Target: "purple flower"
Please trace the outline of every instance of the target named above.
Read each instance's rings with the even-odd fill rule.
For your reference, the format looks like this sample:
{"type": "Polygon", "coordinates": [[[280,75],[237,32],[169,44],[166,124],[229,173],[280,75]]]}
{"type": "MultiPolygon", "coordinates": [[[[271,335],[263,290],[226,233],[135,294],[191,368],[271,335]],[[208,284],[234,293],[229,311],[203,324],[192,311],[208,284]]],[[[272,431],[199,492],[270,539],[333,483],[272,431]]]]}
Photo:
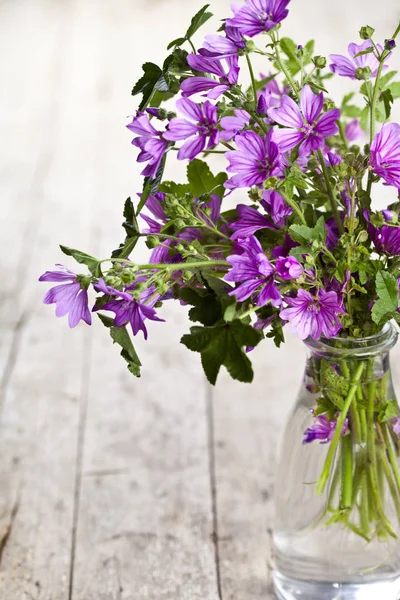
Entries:
{"type": "Polygon", "coordinates": [[[205,56],[222,58],[226,58],[242,54],[246,46],[246,42],[239,30],[235,27],[226,26],[225,31],[225,37],[217,35],[207,35],[203,44],[203,47],[199,50],[199,54],[205,56]]]}
{"type": "Polygon", "coordinates": [[[337,315],[343,310],[342,305],[336,293],[332,291],[327,292],[320,288],[314,295],[304,289],[300,289],[296,298],[285,297],[285,302],[290,306],[280,311],[280,315],[282,319],[290,322],[292,332],[297,333],[302,340],[311,337],[318,340],[322,335],[327,338],[335,337],[342,327],[337,315]]]}
{"type": "Polygon", "coordinates": [[[247,131],[237,135],[235,140],[238,150],[228,152],[224,155],[230,163],[226,171],[236,173],[224,184],[228,189],[232,189],[240,187],[250,187],[261,184],[268,178],[274,176],[279,177],[283,176],[282,159],[277,146],[272,140],[272,130],[265,136],[260,136],[252,131],[247,131]]]}
{"type": "Polygon", "coordinates": [[[280,257],[277,261],[275,266],[277,274],[281,279],[286,280],[297,279],[302,275],[303,271],[302,266],[296,258],[292,256],[286,257],[280,257]]]}
{"type": "Polygon", "coordinates": [[[88,307],[88,298],[87,287],[82,287],[77,275],[62,265],[58,264],[58,271],[46,271],[39,279],[39,281],[52,282],[56,282],[61,284],[50,289],[46,294],[43,300],[44,304],[56,304],[56,309],[55,313],[57,317],[63,317],[69,313],[69,328],[75,328],[81,319],[91,326],[91,314],[88,307]]]}
{"type": "Polygon", "coordinates": [[[234,5],[232,6],[234,17],[226,21],[227,26],[237,27],[242,34],[251,37],[272,29],[288,15],[288,9],[286,8],[290,0],[245,0],[246,6],[234,5]]]}
{"type": "MultiPolygon", "coordinates": [[[[143,331],[144,339],[147,340],[148,335],[144,320],[148,319],[155,321],[163,322],[164,320],[157,317],[156,313],[153,306],[160,298],[159,294],[154,294],[155,290],[153,285],[140,294],[140,300],[136,300],[131,292],[135,284],[121,292],[111,287],[106,285],[103,279],[100,279],[96,285],[96,290],[110,296],[114,296],[116,299],[111,300],[102,306],[100,310],[108,310],[115,313],[114,326],[121,327],[125,325],[129,322],[132,328],[133,334],[136,335],[139,331],[143,331]]],[[[138,278],[136,283],[143,278],[138,278]]]]}
{"type": "MultiPolygon", "coordinates": [[[[316,417],[313,425],[304,432],[303,444],[308,444],[318,439],[322,445],[331,441],[332,441],[337,425],[337,419],[328,420],[326,414],[324,414],[316,417]]],[[[342,436],[346,435],[349,431],[348,426],[348,419],[346,419],[341,433],[342,436]]]]}
{"type": "Polygon", "coordinates": [[[228,57],[225,62],[227,63],[228,71],[223,66],[221,60],[216,58],[192,54],[187,56],[187,61],[191,68],[199,72],[212,74],[218,76],[218,81],[210,77],[200,76],[191,77],[184,80],[181,85],[182,95],[186,97],[202,92],[208,92],[207,96],[213,99],[217,99],[220,95],[229,90],[231,86],[237,83],[239,74],[238,57],[228,57]]]}
{"type": "MultiPolygon", "coordinates": [[[[348,52],[351,58],[351,59],[342,55],[336,54],[332,54],[328,57],[331,59],[330,69],[332,72],[344,77],[348,77],[352,79],[357,79],[357,69],[363,69],[367,67],[371,68],[371,78],[375,78],[379,67],[379,62],[374,52],[369,53],[356,57],[357,54],[366,50],[372,46],[371,40],[365,40],[362,44],[358,45],[354,43],[350,43],[348,47],[348,52]]],[[[377,47],[380,53],[384,50],[378,43],[377,47]]],[[[386,65],[382,68],[387,69],[386,65]]]]}
{"type": "Polygon", "coordinates": [[[232,240],[241,239],[251,236],[257,231],[263,229],[274,229],[284,227],[288,215],[292,214],[292,210],[285,202],[281,195],[275,191],[269,190],[262,193],[264,199],[259,203],[270,217],[263,215],[256,209],[243,204],[237,205],[237,211],[239,216],[239,220],[231,224],[231,228],[235,230],[234,234],[231,237],[232,240]]]}
{"type": "Polygon", "coordinates": [[[133,119],[131,123],[127,125],[127,128],[139,136],[132,140],[132,144],[140,149],[141,151],[137,159],[138,162],[148,162],[146,168],[142,171],[142,175],[146,177],[155,178],[159,167],[168,145],[166,141],[162,139],[162,132],[157,131],[152,125],[148,116],[142,113],[138,113],[133,119]]]}
{"type": "Polygon", "coordinates": [[[244,110],[235,109],[234,112],[234,116],[223,117],[220,122],[221,126],[223,130],[220,135],[221,139],[228,141],[236,137],[236,135],[242,131],[245,127],[249,125],[251,118],[250,114],[244,110]]]}
{"type": "Polygon", "coordinates": [[[393,426],[393,432],[398,436],[400,436],[400,416],[399,416],[391,419],[390,420],[393,426]]]}
{"type": "MultiPolygon", "coordinates": [[[[400,255],[400,227],[393,225],[383,225],[379,228],[372,224],[367,209],[362,212],[367,223],[368,231],[372,241],[378,253],[385,253],[392,256],[396,255],[400,255]]],[[[387,210],[382,214],[387,216],[387,210]]]]}
{"type": "Polygon", "coordinates": [[[345,135],[346,139],[350,142],[353,142],[359,139],[364,136],[364,132],[361,128],[360,123],[358,119],[353,119],[353,120],[349,122],[346,126],[345,131],[345,135]]]}
{"type": "Polygon", "coordinates": [[[263,206],[267,213],[269,213],[275,226],[279,228],[286,226],[287,217],[288,217],[293,213],[293,209],[288,205],[286,203],[283,197],[277,192],[273,190],[267,190],[262,193],[263,199],[260,203],[263,206]]]}
{"type": "Polygon", "coordinates": [[[253,236],[240,243],[242,254],[230,255],[227,260],[232,266],[232,268],[225,277],[226,281],[241,283],[238,287],[229,294],[235,295],[240,303],[250,297],[257,292],[256,301],[257,306],[264,306],[268,301],[274,306],[280,306],[282,301],[280,293],[274,282],[274,275],[275,269],[264,253],[258,240],[253,236]]]}
{"type": "Polygon", "coordinates": [[[187,159],[192,160],[207,147],[207,151],[219,143],[219,132],[217,128],[217,108],[207,101],[201,106],[197,104],[188,98],[182,98],[177,101],[177,106],[184,115],[195,122],[193,123],[183,118],[174,118],[170,121],[168,130],[163,135],[164,139],[171,141],[187,140],[178,151],[178,159],[182,160],[187,159]]]}
{"type": "Polygon", "coordinates": [[[300,144],[299,156],[307,156],[313,151],[317,150],[325,145],[325,138],[339,133],[336,123],[340,116],[340,109],[332,109],[320,116],[323,108],[324,96],[322,92],[317,95],[313,93],[309,85],[305,85],[301,93],[301,108],[287,95],[282,96],[282,103],[279,108],[275,107],[269,109],[268,114],[271,119],[286,128],[275,130],[273,139],[278,144],[280,152],[286,152],[300,144]]]}
{"type": "Polygon", "coordinates": [[[381,177],[388,184],[400,188],[400,125],[395,123],[387,123],[382,126],[381,131],[376,135],[371,147],[371,155],[370,164],[375,173],[381,177]]]}

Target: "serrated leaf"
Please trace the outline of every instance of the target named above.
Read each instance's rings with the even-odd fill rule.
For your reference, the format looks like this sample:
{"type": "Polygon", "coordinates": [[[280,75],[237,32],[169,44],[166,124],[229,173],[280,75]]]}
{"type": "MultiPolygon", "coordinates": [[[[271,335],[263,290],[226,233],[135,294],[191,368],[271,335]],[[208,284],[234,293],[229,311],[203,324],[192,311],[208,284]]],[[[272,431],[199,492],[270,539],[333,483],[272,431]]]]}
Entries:
{"type": "Polygon", "coordinates": [[[348,117],[351,118],[359,118],[361,114],[362,110],[361,108],[355,105],[346,105],[341,111],[343,115],[348,117]]]}
{"type": "Polygon", "coordinates": [[[122,225],[127,235],[123,244],[117,249],[112,252],[112,258],[128,258],[136,245],[140,235],[138,224],[136,218],[133,204],[130,197],[126,199],[124,206],[123,215],[125,220],[122,225]]]}
{"type": "Polygon", "coordinates": [[[125,326],[121,327],[115,327],[113,318],[97,313],[100,320],[110,331],[110,335],[114,343],[118,344],[121,348],[121,356],[126,360],[128,369],[131,373],[137,377],[140,377],[140,372],[141,362],[136,352],[129,334],[125,326]]]}
{"type": "Polygon", "coordinates": [[[195,159],[188,164],[187,171],[187,175],[191,193],[196,197],[204,194],[208,195],[211,194],[215,194],[222,198],[225,191],[223,184],[227,179],[227,174],[223,172],[220,173],[216,176],[213,175],[207,163],[198,159],[195,159]]]}
{"type": "Polygon", "coordinates": [[[250,361],[246,355],[244,348],[248,346],[256,346],[262,338],[262,333],[237,319],[231,322],[211,327],[192,327],[189,334],[183,336],[181,342],[190,350],[201,353],[202,364],[207,377],[211,384],[215,384],[221,366],[224,365],[233,378],[243,382],[252,382],[253,374],[250,361]]]}
{"type": "Polygon", "coordinates": [[[323,242],[326,238],[327,232],[325,226],[325,221],[323,216],[320,216],[314,228],[303,225],[294,224],[290,226],[289,230],[289,234],[292,239],[304,246],[307,242],[310,243],[316,240],[323,242]]]}
{"type": "Polygon", "coordinates": [[[380,86],[383,90],[385,88],[397,73],[397,71],[393,70],[394,71],[390,71],[380,78],[380,86]]]}
{"type": "Polygon", "coordinates": [[[94,257],[83,252],[79,250],[70,248],[66,246],[60,245],[60,248],[65,255],[72,256],[79,264],[83,264],[87,266],[91,274],[98,278],[102,276],[101,268],[101,264],[99,260],[94,257]]]}
{"type": "Polygon", "coordinates": [[[181,288],[179,291],[180,298],[186,303],[194,307],[189,312],[189,317],[191,321],[199,322],[207,326],[213,325],[222,318],[222,314],[221,305],[216,296],[204,290],[195,290],[191,288],[181,288]]]}
{"type": "Polygon", "coordinates": [[[155,90],[158,81],[162,75],[162,71],[160,67],[153,63],[149,62],[143,65],[142,68],[144,72],[143,76],[137,81],[133,88],[131,93],[133,96],[138,94],[142,94],[142,99],[139,105],[139,110],[143,110],[148,104],[155,90]]]}
{"type": "Polygon", "coordinates": [[[201,8],[195,16],[191,19],[191,23],[186,33],[186,39],[190,39],[199,29],[202,25],[206,23],[213,15],[211,12],[207,12],[208,7],[209,9],[210,3],[201,8]]]}
{"type": "Polygon", "coordinates": [[[385,120],[389,119],[391,112],[391,105],[393,104],[394,100],[391,90],[390,91],[390,87],[381,93],[381,97],[380,98],[383,103],[385,112],[385,120]]]}
{"type": "Polygon", "coordinates": [[[166,181],[161,183],[159,187],[159,191],[167,193],[172,195],[178,198],[183,197],[186,193],[190,193],[190,184],[179,184],[175,182],[170,181],[166,181]]]}
{"type": "Polygon", "coordinates": [[[399,305],[399,299],[398,282],[395,276],[386,271],[378,271],[376,278],[376,289],[379,300],[374,303],[372,310],[372,320],[377,324],[381,324],[390,319],[397,310],[399,305]]]}

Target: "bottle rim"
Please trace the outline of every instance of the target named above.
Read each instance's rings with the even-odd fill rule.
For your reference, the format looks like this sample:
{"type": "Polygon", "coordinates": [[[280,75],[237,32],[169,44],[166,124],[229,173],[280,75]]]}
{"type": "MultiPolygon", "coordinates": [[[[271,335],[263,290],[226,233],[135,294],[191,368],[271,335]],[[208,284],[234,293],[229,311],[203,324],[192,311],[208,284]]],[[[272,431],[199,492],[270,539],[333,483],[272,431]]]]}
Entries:
{"type": "Polygon", "coordinates": [[[384,325],[381,331],[374,335],[360,338],[356,338],[340,336],[329,338],[322,338],[315,340],[309,337],[304,341],[307,347],[314,353],[324,356],[339,356],[343,358],[346,355],[354,358],[361,357],[359,358],[374,356],[390,351],[396,343],[398,338],[398,331],[393,322],[389,322],[384,325]]]}

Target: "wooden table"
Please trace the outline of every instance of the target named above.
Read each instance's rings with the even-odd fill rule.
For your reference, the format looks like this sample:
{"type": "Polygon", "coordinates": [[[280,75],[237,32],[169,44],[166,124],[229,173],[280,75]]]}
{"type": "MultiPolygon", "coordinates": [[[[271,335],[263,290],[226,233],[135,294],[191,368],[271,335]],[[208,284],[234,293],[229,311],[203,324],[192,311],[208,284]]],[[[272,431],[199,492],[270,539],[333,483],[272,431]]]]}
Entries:
{"type": "MultiPolygon", "coordinates": [[[[305,359],[301,343],[291,338],[280,353],[267,343],[253,353],[256,375],[253,387],[233,383],[224,372],[215,390],[205,383],[198,358],[177,343],[189,326],[183,307],[167,304],[161,313],[167,322],[150,324],[147,344],[138,336],[136,344],[144,365],[142,380],[135,380],[128,372],[99,322],[70,331],[65,320],[54,319],[53,309],[40,304],[47,286],[36,282],[39,275],[58,261],[76,268],[56,247],[62,243],[106,257],[121,239],[120,214],[125,197],[140,191],[139,169],[125,124],[137,105],[128,94],[145,58],[160,63],[169,40],[179,36],[200,4],[197,0],[96,0],[3,0],[0,4],[0,76],[2,107],[0,115],[1,227],[0,352],[0,600],[243,600],[272,599],[270,572],[270,533],[275,461],[283,424],[292,406],[305,359]]],[[[356,38],[360,6],[364,21],[377,22],[386,35],[393,26],[393,14],[384,13],[372,0],[342,4],[351,14],[344,24],[339,24],[338,9],[313,0],[306,3],[311,13],[294,5],[289,34],[301,21],[304,40],[314,35],[317,22],[324,21],[321,47],[343,52],[345,42],[356,38]]],[[[213,5],[219,17],[227,16],[227,2],[216,0],[213,5]]],[[[182,164],[169,166],[169,177],[182,178],[182,164]]],[[[139,248],[138,255],[145,261],[147,248],[139,248]]]]}

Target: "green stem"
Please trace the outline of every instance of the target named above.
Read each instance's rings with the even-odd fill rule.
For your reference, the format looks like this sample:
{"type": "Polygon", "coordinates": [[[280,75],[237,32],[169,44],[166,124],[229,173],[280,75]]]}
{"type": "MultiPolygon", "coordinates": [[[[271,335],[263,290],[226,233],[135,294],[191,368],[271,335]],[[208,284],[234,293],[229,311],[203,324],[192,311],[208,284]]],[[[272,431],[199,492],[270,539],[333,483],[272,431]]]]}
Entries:
{"type": "MultiPolygon", "coordinates": [[[[202,261],[182,263],[168,264],[158,263],[150,264],[138,265],[138,270],[149,269],[155,269],[169,271],[184,270],[194,268],[210,267],[221,266],[231,268],[231,264],[226,261],[218,260],[208,260],[206,261],[202,261]]],[[[103,259],[99,264],[106,262],[114,262],[126,264],[132,262],[127,259],[112,258],[103,259]]]]}
{"type": "Polygon", "coordinates": [[[353,442],[350,435],[346,435],[341,438],[341,490],[340,509],[351,509],[352,505],[353,487],[353,442]]]}
{"type": "Polygon", "coordinates": [[[339,119],[337,122],[339,129],[340,136],[346,150],[348,150],[348,143],[345,135],[345,131],[342,123],[339,119]]]}
{"type": "Polygon", "coordinates": [[[337,223],[339,230],[343,235],[344,229],[343,224],[339,215],[338,209],[332,188],[330,183],[329,176],[323,156],[320,148],[317,152],[323,175],[325,183],[333,214],[337,223]]]}
{"type": "Polygon", "coordinates": [[[364,472],[362,477],[361,492],[360,518],[360,525],[363,532],[367,537],[370,529],[369,523],[368,502],[368,483],[366,473],[364,472]]]}
{"type": "MultiPolygon", "coordinates": [[[[370,145],[372,145],[375,135],[376,111],[376,107],[379,89],[380,79],[382,74],[382,70],[384,65],[384,59],[381,58],[378,69],[371,102],[370,115],[370,145]]],[[[373,174],[371,168],[368,175],[367,194],[370,196],[372,188],[373,178],[373,174]]]]}
{"type": "Polygon", "coordinates": [[[191,39],[190,38],[186,41],[188,41],[192,49],[194,54],[196,54],[196,49],[191,39]]]}
{"type": "Polygon", "coordinates": [[[330,444],[329,448],[322,471],[316,485],[316,494],[321,496],[324,491],[327,482],[330,476],[331,470],[335,455],[340,439],[344,424],[346,418],[354,397],[361,377],[364,370],[364,363],[360,363],[354,376],[353,382],[348,393],[346,400],[338,418],[336,427],[333,438],[330,444]]]}
{"type": "Polygon", "coordinates": [[[300,219],[303,224],[307,226],[307,222],[300,208],[296,202],[292,199],[289,198],[285,192],[284,192],[280,187],[279,192],[286,202],[296,213],[300,219]]]}
{"type": "Polygon", "coordinates": [[[274,43],[276,60],[281,70],[284,74],[288,82],[292,88],[298,99],[300,102],[300,94],[298,90],[297,86],[293,78],[288,69],[284,63],[280,55],[279,48],[279,40],[273,38],[274,43]]]}
{"type": "Polygon", "coordinates": [[[246,60],[247,62],[251,80],[253,92],[253,100],[256,106],[257,104],[257,89],[256,82],[254,74],[254,72],[250,58],[248,53],[246,52],[245,57],[246,55],[246,60]]]}
{"type": "Polygon", "coordinates": [[[387,429],[387,423],[381,424],[381,428],[383,436],[385,442],[390,464],[396,481],[397,487],[400,493],[400,471],[398,463],[396,454],[391,441],[390,436],[387,429]]]}

